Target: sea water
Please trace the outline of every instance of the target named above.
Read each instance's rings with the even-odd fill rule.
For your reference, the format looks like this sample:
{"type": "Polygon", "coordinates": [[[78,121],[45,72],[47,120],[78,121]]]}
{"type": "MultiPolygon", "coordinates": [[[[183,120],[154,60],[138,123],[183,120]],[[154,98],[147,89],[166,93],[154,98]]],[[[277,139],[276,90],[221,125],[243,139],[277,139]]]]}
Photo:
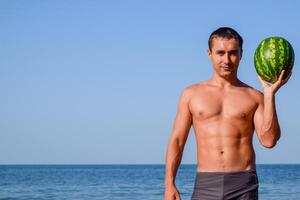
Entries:
{"type": "MultiPolygon", "coordinates": [[[[23,200],[27,199],[46,200],[50,199],[95,200],[99,199],[104,200],[138,200],[142,199],[149,200],[159,200],[163,199],[164,187],[164,165],[0,165],[0,200],[23,200]]],[[[292,164],[278,165],[269,164],[267,165],[257,165],[257,172],[259,180],[259,198],[263,200],[300,200],[300,164],[296,165],[292,164]]],[[[176,178],[176,185],[180,192],[183,200],[191,198],[196,174],[196,165],[181,165],[176,178]]]]}

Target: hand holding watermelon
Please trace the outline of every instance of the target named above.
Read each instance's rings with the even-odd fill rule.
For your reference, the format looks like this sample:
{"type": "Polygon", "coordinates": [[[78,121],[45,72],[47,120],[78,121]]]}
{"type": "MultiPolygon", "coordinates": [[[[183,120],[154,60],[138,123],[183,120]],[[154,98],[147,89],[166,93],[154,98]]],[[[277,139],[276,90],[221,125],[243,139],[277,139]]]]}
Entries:
{"type": "Polygon", "coordinates": [[[278,89],[287,82],[288,82],[289,79],[292,73],[292,72],[283,80],[282,80],[285,73],[285,70],[282,70],[280,74],[279,79],[273,84],[271,84],[265,81],[259,76],[258,77],[264,89],[264,93],[267,94],[271,94],[271,95],[275,94],[278,89]]]}
{"type": "MultiPolygon", "coordinates": [[[[275,88],[279,86],[279,87],[287,82],[291,74],[294,62],[294,53],[293,49],[291,45],[288,41],[281,37],[271,37],[265,39],[260,43],[255,52],[254,59],[255,67],[258,74],[261,79],[268,82],[272,84],[276,84],[275,88]]],[[[267,86],[262,82],[263,86],[267,86]]]]}

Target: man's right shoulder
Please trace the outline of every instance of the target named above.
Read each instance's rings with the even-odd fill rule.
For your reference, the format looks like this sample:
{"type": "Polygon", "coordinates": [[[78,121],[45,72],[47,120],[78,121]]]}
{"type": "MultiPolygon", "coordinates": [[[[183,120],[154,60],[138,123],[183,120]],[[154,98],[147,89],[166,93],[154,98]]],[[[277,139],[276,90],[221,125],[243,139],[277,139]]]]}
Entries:
{"type": "Polygon", "coordinates": [[[208,81],[201,81],[203,82],[196,83],[189,86],[184,89],[184,93],[186,90],[186,92],[191,93],[196,92],[207,87],[208,85],[208,81]]]}
{"type": "Polygon", "coordinates": [[[196,83],[188,86],[183,90],[181,96],[185,98],[190,98],[196,93],[200,91],[206,87],[207,87],[207,85],[206,81],[204,81],[202,82],[196,83]]]}

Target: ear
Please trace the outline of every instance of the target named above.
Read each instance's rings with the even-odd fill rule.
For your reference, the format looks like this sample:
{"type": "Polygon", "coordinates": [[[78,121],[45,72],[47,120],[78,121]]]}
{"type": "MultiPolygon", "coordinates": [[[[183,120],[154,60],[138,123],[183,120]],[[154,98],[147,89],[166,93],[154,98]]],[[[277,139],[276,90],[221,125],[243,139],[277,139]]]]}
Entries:
{"type": "Polygon", "coordinates": [[[242,59],[243,51],[241,49],[240,54],[240,61],[242,59]]]}
{"type": "Polygon", "coordinates": [[[210,49],[207,50],[207,51],[209,59],[211,59],[212,53],[210,49]]]}

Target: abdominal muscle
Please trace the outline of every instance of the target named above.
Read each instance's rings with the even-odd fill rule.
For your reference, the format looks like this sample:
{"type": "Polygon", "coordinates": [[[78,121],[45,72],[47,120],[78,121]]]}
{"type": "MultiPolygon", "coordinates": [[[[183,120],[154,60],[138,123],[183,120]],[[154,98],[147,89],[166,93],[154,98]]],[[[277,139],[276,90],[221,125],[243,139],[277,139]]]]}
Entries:
{"type": "Polygon", "coordinates": [[[193,121],[193,126],[196,138],[197,144],[197,154],[198,166],[197,171],[202,172],[230,172],[245,171],[255,169],[255,155],[252,143],[253,129],[251,125],[249,127],[249,122],[245,122],[238,120],[227,120],[223,118],[219,117],[214,119],[208,120],[193,121]]]}

